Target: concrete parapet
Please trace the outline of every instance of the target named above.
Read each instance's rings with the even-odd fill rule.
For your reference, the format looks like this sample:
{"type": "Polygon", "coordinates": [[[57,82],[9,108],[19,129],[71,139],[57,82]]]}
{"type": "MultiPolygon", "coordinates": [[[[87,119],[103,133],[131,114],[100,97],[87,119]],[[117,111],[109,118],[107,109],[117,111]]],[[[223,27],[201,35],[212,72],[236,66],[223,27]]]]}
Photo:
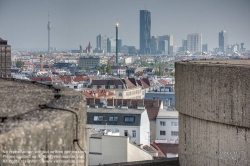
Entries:
{"type": "Polygon", "coordinates": [[[249,150],[250,144],[250,88],[249,84],[250,80],[250,60],[205,60],[201,61],[184,61],[175,63],[176,77],[176,109],[180,112],[179,119],[179,123],[180,165],[190,165],[194,166],[203,165],[248,165],[250,156],[249,150]]]}
{"type": "Polygon", "coordinates": [[[57,157],[50,160],[55,163],[48,163],[51,165],[87,165],[88,151],[87,146],[86,117],[86,103],[81,93],[62,87],[58,87],[51,85],[42,84],[37,82],[23,81],[12,79],[0,79],[0,131],[0,166],[2,164],[7,166],[10,165],[40,165],[38,166],[47,165],[49,164],[43,161],[49,160],[49,159],[44,156],[53,155],[57,157]],[[68,151],[68,155],[77,151],[80,155],[81,159],[81,164],[77,163],[76,158],[73,158],[74,161],[66,163],[67,162],[57,163],[54,161],[65,160],[65,154],[59,154],[54,152],[56,151],[60,153],[68,151]],[[13,160],[17,160],[19,162],[12,164],[3,160],[10,159],[8,155],[13,160]],[[28,160],[31,160],[31,156],[35,156],[38,158],[33,158],[32,160],[38,163],[27,163],[28,160]],[[32,152],[34,154],[27,154],[28,151],[32,152]],[[18,158],[17,155],[22,156],[22,159],[18,158]],[[21,160],[25,161],[26,163],[22,163],[21,160]],[[27,156],[27,160],[23,158],[27,156]]]}

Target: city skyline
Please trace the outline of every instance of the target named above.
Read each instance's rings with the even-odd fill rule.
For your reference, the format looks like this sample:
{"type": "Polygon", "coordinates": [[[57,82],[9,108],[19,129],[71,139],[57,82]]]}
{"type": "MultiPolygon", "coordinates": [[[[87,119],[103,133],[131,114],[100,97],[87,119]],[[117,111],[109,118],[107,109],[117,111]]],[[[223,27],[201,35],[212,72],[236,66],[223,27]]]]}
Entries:
{"type": "Polygon", "coordinates": [[[96,43],[96,35],[103,34],[109,37],[115,37],[115,32],[114,27],[117,22],[119,23],[119,37],[123,40],[123,44],[134,46],[139,50],[139,37],[140,33],[139,28],[139,21],[140,10],[148,10],[151,14],[151,36],[160,35],[173,35],[174,39],[174,45],[182,46],[182,39],[186,39],[187,34],[192,33],[198,33],[202,34],[202,43],[208,43],[209,49],[218,47],[218,33],[223,30],[228,31],[228,44],[245,43],[245,46],[248,50],[250,46],[250,34],[247,32],[250,26],[250,22],[247,17],[250,13],[248,9],[250,2],[246,0],[237,1],[228,0],[214,1],[200,1],[196,0],[184,1],[179,0],[172,2],[160,0],[156,1],[145,0],[143,1],[116,1],[112,0],[100,1],[82,1],[76,0],[72,1],[60,0],[33,1],[29,0],[24,0],[21,2],[16,0],[6,1],[1,0],[0,3],[0,25],[1,38],[6,39],[13,49],[42,49],[46,50],[48,45],[48,31],[46,27],[48,23],[48,11],[50,14],[51,32],[50,33],[51,47],[56,47],[59,49],[76,49],[81,45],[87,45],[89,41],[93,44],[96,43]]]}

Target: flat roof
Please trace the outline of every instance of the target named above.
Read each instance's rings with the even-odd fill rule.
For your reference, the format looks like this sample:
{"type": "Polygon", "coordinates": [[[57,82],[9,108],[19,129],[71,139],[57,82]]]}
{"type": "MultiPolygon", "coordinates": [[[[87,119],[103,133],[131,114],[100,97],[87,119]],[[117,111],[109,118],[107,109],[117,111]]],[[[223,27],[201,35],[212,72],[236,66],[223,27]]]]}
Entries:
{"type": "Polygon", "coordinates": [[[178,112],[176,109],[172,108],[163,108],[165,109],[160,109],[158,113],[157,118],[178,118],[179,113],[178,112]]]}
{"type": "Polygon", "coordinates": [[[87,108],[87,112],[90,113],[112,113],[127,114],[140,114],[144,112],[146,110],[144,109],[133,109],[117,108],[94,108],[90,107],[92,108],[87,108]]]}

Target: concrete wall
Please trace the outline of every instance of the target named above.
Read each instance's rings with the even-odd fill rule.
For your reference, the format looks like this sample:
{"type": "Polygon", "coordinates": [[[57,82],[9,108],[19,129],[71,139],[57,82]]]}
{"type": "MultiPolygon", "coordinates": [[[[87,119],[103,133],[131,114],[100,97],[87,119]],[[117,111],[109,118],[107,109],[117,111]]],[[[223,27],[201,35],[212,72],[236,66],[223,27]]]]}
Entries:
{"type": "MultiPolygon", "coordinates": [[[[0,100],[1,98],[0,107],[1,108],[0,117],[6,117],[5,121],[0,121],[0,166],[3,161],[3,151],[56,151],[81,151],[76,142],[73,142],[76,137],[76,119],[75,115],[69,112],[63,111],[60,109],[40,109],[38,105],[45,104],[51,107],[66,109],[70,110],[78,115],[78,134],[79,144],[83,150],[85,152],[81,154],[85,161],[81,165],[87,165],[88,149],[86,139],[86,107],[83,96],[78,92],[76,92],[67,88],[57,87],[61,90],[57,93],[54,87],[50,87],[46,85],[24,81],[17,81],[0,79],[0,100]],[[61,95],[59,97],[54,95],[61,95]]],[[[33,165],[45,166],[47,163],[25,163],[26,166],[33,165]]],[[[73,163],[65,163],[55,164],[51,163],[50,165],[78,165],[73,163]]],[[[20,162],[15,164],[10,164],[4,163],[4,165],[20,165],[20,162]]],[[[57,158],[60,160],[63,158],[57,158]]]]}
{"type": "Polygon", "coordinates": [[[250,75],[249,60],[234,60],[236,61],[229,60],[227,61],[202,61],[178,62],[175,64],[176,76],[176,109],[180,112],[179,119],[179,157],[181,166],[186,165],[198,166],[201,165],[217,165],[221,166],[232,165],[238,165],[245,166],[249,165],[250,151],[250,99],[250,85],[249,87],[250,75]]]}
{"type": "Polygon", "coordinates": [[[147,152],[141,149],[137,146],[131,143],[128,144],[127,158],[127,162],[137,161],[148,160],[152,160],[153,158],[153,156],[152,156],[147,152]]]}
{"type": "Polygon", "coordinates": [[[129,144],[129,139],[128,137],[118,136],[110,136],[104,135],[106,136],[101,136],[98,138],[90,137],[89,156],[89,165],[96,165],[103,164],[116,163],[134,161],[148,160],[152,160],[152,156],[148,153],[136,146],[130,143],[129,144]],[[95,155],[94,151],[95,152],[98,151],[95,155]]]}

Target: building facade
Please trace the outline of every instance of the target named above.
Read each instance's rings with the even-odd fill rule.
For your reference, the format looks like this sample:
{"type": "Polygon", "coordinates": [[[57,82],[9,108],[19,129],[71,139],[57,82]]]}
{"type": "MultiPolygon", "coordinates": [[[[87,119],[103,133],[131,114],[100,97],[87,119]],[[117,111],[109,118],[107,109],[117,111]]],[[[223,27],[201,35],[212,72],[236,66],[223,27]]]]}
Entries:
{"type": "Polygon", "coordinates": [[[95,57],[91,56],[89,57],[80,57],[79,59],[78,66],[81,68],[94,68],[100,65],[100,57],[95,57]]]}
{"type": "Polygon", "coordinates": [[[187,51],[194,53],[199,52],[203,51],[202,50],[202,34],[195,33],[193,34],[188,34],[187,37],[187,51]]]}
{"type": "Polygon", "coordinates": [[[142,97],[141,92],[141,88],[140,86],[136,86],[128,79],[115,79],[107,80],[102,79],[98,80],[92,80],[91,86],[93,89],[104,88],[102,89],[107,89],[113,93],[115,94],[115,98],[118,99],[141,99],[142,97]]]}
{"type": "MultiPolygon", "coordinates": [[[[138,107],[138,109],[127,108],[129,107],[127,106],[120,106],[116,107],[115,104],[115,100],[114,102],[114,106],[112,105],[108,105],[105,107],[98,104],[102,104],[100,103],[93,103],[88,106],[87,111],[87,123],[88,127],[90,127],[96,129],[96,130],[109,129],[112,131],[119,132],[120,137],[121,136],[128,136],[130,139],[130,141],[136,143],[138,146],[139,144],[146,145],[150,145],[150,129],[149,131],[150,125],[148,115],[146,110],[145,107],[138,107]]],[[[91,100],[94,101],[94,99],[91,100]]]]}
{"type": "Polygon", "coordinates": [[[11,77],[11,46],[7,44],[7,40],[2,40],[4,39],[0,38],[0,77],[11,77]]]}
{"type": "Polygon", "coordinates": [[[151,13],[147,10],[140,10],[140,53],[143,54],[150,54],[151,52],[150,48],[151,28],[151,13]]]}
{"type": "Polygon", "coordinates": [[[220,51],[225,52],[226,52],[226,51],[228,44],[228,33],[226,31],[222,31],[220,32],[219,33],[219,39],[218,37],[219,42],[217,43],[219,43],[219,47],[220,51]]]}
{"type": "Polygon", "coordinates": [[[162,143],[178,143],[178,130],[179,132],[178,125],[178,111],[177,111],[173,108],[166,106],[158,112],[158,114],[156,118],[156,138],[155,142],[162,143]]]}

